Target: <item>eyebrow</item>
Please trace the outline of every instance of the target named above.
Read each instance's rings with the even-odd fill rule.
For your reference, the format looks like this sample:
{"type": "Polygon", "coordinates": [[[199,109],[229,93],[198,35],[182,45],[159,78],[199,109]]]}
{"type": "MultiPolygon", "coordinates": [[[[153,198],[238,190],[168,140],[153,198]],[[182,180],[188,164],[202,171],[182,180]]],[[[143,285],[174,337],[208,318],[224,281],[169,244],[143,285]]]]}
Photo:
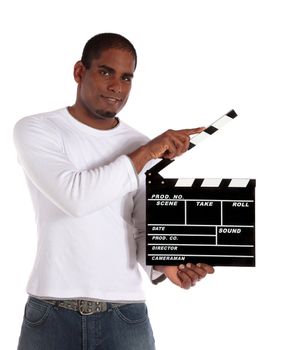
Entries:
{"type": "MultiPolygon", "coordinates": [[[[99,67],[100,69],[104,69],[111,73],[115,73],[115,70],[112,68],[106,65],[100,65],[99,67]]],[[[124,76],[130,77],[132,78],[134,76],[133,73],[127,73],[127,72],[122,75],[124,76]]]]}
{"type": "Polygon", "coordinates": [[[112,73],[116,72],[115,71],[114,69],[108,66],[104,65],[100,65],[99,68],[104,69],[112,73]]]}

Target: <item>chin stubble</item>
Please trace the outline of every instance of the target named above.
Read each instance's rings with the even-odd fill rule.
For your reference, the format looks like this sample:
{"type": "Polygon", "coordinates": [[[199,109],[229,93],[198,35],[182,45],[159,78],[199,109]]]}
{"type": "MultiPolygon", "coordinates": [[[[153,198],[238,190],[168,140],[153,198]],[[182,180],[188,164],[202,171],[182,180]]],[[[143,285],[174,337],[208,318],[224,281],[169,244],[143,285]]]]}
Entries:
{"type": "Polygon", "coordinates": [[[108,111],[100,110],[96,110],[96,113],[97,117],[102,119],[107,118],[113,118],[117,115],[115,114],[117,113],[108,111]]]}

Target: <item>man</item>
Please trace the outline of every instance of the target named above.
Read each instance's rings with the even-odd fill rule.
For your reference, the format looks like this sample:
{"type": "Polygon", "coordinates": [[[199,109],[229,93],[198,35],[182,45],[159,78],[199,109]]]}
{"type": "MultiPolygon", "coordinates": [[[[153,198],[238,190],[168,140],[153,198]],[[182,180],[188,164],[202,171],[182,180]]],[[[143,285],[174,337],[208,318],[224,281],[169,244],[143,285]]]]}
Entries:
{"type": "Polygon", "coordinates": [[[68,350],[90,349],[135,350],[155,350],[154,340],[141,285],[141,278],[137,262],[142,266],[155,284],[167,277],[170,281],[183,288],[188,288],[213,271],[213,267],[203,264],[180,266],[145,266],[145,205],[144,174],[148,161],[159,158],[173,158],[180,155],[188,149],[190,135],[200,132],[204,128],[188,129],[177,131],[170,130],[150,141],[144,136],[118,119],[116,115],[127,102],[137,61],[135,49],[127,39],[117,34],[105,33],[91,38],[85,46],[81,60],[74,65],[74,78],[78,85],[76,103],[70,107],[21,119],[15,126],[14,138],[20,164],[25,172],[35,211],[38,230],[38,244],[35,264],[27,288],[28,296],[18,349],[23,350],[68,350]]]}

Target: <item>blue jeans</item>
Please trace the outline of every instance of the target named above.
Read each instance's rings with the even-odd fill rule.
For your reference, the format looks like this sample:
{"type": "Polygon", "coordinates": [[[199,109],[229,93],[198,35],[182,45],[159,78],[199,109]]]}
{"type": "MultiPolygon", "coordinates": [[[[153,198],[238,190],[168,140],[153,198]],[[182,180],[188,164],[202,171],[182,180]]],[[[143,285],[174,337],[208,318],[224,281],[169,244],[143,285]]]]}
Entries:
{"type": "Polygon", "coordinates": [[[29,297],[25,307],[24,317],[19,341],[18,350],[155,350],[155,343],[148,315],[146,303],[134,303],[113,307],[109,303],[108,311],[97,313],[88,316],[82,315],[78,312],[53,305],[41,300],[29,297]]]}

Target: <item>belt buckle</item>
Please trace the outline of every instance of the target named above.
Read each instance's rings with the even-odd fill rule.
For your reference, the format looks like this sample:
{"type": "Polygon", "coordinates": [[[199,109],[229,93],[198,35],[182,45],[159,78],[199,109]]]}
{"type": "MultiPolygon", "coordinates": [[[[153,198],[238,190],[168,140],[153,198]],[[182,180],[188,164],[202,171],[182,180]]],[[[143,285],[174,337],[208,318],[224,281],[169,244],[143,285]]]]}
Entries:
{"type": "Polygon", "coordinates": [[[79,300],[79,311],[81,315],[91,315],[96,311],[93,311],[92,304],[92,302],[89,302],[85,300],[79,300]]]}
{"type": "Polygon", "coordinates": [[[97,312],[99,312],[103,311],[103,306],[101,302],[93,302],[84,300],[80,300],[79,303],[79,311],[81,315],[91,315],[97,312]]]}

